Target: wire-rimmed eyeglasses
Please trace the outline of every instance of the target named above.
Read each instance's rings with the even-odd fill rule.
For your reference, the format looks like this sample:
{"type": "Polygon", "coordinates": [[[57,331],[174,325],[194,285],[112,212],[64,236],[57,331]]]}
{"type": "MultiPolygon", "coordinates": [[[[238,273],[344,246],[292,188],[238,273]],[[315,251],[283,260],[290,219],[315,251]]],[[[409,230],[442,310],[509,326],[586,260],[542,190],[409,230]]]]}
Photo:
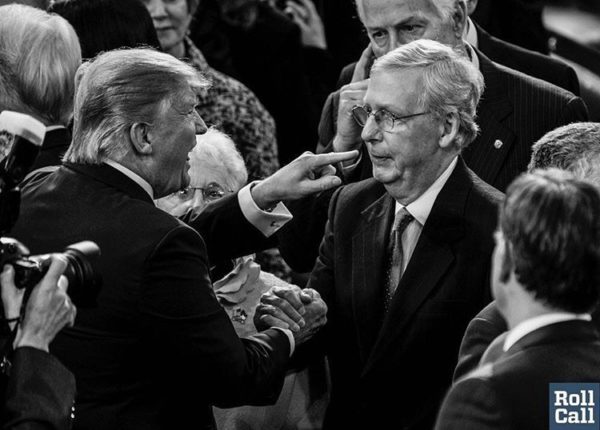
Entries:
{"type": "Polygon", "coordinates": [[[369,116],[373,115],[376,125],[383,131],[389,132],[393,130],[397,122],[407,121],[405,120],[430,113],[430,111],[421,112],[403,116],[399,116],[384,109],[380,109],[374,112],[369,106],[356,105],[351,110],[353,118],[359,126],[364,127],[367,121],[369,116]]]}

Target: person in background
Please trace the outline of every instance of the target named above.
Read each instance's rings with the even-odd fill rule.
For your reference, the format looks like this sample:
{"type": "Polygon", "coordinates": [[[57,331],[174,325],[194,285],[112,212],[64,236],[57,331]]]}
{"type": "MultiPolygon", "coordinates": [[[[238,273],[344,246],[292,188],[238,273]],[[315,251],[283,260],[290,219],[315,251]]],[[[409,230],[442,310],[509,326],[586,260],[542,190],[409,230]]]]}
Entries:
{"type": "MultiPolygon", "coordinates": [[[[588,181],[600,188],[600,132],[600,123],[574,123],[556,129],[546,134],[532,146],[533,151],[528,170],[532,171],[538,169],[556,168],[566,170],[572,173],[579,179],[588,181]]],[[[457,366],[454,373],[454,381],[458,380],[477,368],[482,359],[485,352],[493,341],[508,330],[508,325],[498,308],[497,303],[493,301],[476,315],[469,324],[464,335],[459,352],[457,366]]],[[[600,316],[596,310],[593,315],[594,323],[600,328],[600,316]]]]}
{"type": "MultiPolygon", "coordinates": [[[[500,210],[496,244],[492,260],[492,292],[498,309],[507,322],[509,330],[491,343],[490,350],[498,347],[498,354],[490,353],[479,368],[454,384],[448,393],[440,410],[436,430],[513,430],[524,429],[539,430],[574,426],[570,409],[564,408],[556,390],[570,390],[566,387],[552,388],[555,383],[585,383],[597,385],[600,381],[600,336],[590,314],[597,306],[600,295],[600,193],[595,185],[574,178],[570,173],[556,169],[538,170],[521,175],[510,185],[500,210]]],[[[581,416],[578,407],[576,418],[581,416]]],[[[583,416],[584,423],[590,422],[583,416]]]]}
{"type": "Polygon", "coordinates": [[[72,115],[76,71],[81,63],[81,52],[78,38],[72,26],[62,17],[28,6],[15,4],[0,7],[0,111],[9,110],[28,114],[42,122],[47,128],[41,151],[32,167],[32,171],[57,165],[71,142],[71,134],[67,127],[72,115]]]}
{"type": "MultiPolygon", "coordinates": [[[[45,429],[66,430],[71,428],[73,408],[75,396],[75,377],[49,351],[49,346],[58,332],[64,327],[73,325],[77,311],[66,292],[68,283],[62,275],[67,266],[67,260],[55,254],[44,278],[33,289],[21,314],[25,289],[15,288],[15,270],[9,265],[5,266],[0,277],[1,293],[4,315],[11,331],[16,330],[13,346],[14,352],[6,358],[10,361],[10,375],[2,375],[2,380],[7,384],[0,389],[3,396],[0,424],[5,430],[40,430],[45,429]]],[[[7,365],[5,360],[2,367],[5,373],[7,365]]]]}
{"type": "Polygon", "coordinates": [[[200,0],[143,0],[152,18],[162,50],[180,59],[187,59],[212,85],[199,94],[198,111],[208,125],[216,126],[232,137],[244,158],[251,180],[262,179],[275,172],[279,166],[274,120],[253,93],[240,82],[213,69],[206,61],[203,55],[187,35],[192,18],[200,0]]]}
{"type": "Polygon", "coordinates": [[[59,15],[66,19],[74,28],[79,38],[83,60],[93,59],[100,53],[120,48],[152,47],[160,50],[160,45],[151,18],[142,3],[138,0],[61,0],[52,3],[48,11],[59,15]]]}

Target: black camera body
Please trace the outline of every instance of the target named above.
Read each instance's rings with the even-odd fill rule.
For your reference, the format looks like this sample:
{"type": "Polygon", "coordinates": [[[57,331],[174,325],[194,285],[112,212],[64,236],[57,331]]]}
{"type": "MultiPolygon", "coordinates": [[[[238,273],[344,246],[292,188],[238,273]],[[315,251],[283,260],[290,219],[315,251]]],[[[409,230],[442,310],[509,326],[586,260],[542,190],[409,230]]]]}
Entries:
{"type": "MultiPolygon", "coordinates": [[[[85,308],[94,307],[101,287],[101,277],[94,271],[93,263],[100,254],[100,248],[92,241],[83,241],[68,246],[61,255],[65,258],[68,263],[67,267],[63,274],[68,279],[68,288],[67,292],[72,302],[78,307],[85,308]]],[[[44,276],[51,262],[50,254],[30,256],[26,247],[15,239],[3,237],[0,241],[0,269],[9,263],[15,270],[15,286],[20,289],[25,289],[27,298],[31,291],[44,276]]]]}

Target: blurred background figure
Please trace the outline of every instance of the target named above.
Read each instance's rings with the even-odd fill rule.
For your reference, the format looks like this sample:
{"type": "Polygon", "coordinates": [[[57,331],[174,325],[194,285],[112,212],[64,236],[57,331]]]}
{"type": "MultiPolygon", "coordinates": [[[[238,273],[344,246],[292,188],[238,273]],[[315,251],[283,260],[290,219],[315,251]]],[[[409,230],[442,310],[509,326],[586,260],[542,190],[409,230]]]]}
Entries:
{"type": "MultiPolygon", "coordinates": [[[[183,190],[157,200],[157,206],[177,217],[197,217],[209,204],[242,188],[247,182],[247,172],[243,160],[231,138],[212,127],[203,135],[196,136],[197,144],[190,154],[190,185],[183,190]]],[[[278,402],[274,406],[260,407],[246,406],[230,409],[215,409],[215,418],[219,429],[273,429],[302,427],[306,429],[318,427],[322,420],[328,397],[328,382],[324,360],[317,360],[305,369],[297,371],[291,370],[286,377],[278,402]]],[[[229,316],[238,335],[244,337],[256,333],[253,317],[261,295],[274,286],[290,286],[287,282],[262,269],[251,254],[231,261],[220,262],[210,268],[215,294],[229,316]]]]}
{"type": "Polygon", "coordinates": [[[78,38],[72,26],[64,19],[59,16],[49,14],[39,9],[22,5],[10,5],[1,7],[0,20],[0,111],[9,110],[28,114],[42,122],[47,128],[41,151],[32,169],[37,169],[58,164],[71,141],[71,133],[66,129],[72,115],[73,105],[75,74],[81,62],[81,53],[78,38]]]}
{"type": "Polygon", "coordinates": [[[212,68],[206,60],[202,53],[187,35],[194,14],[198,5],[198,0],[143,0],[152,18],[162,50],[180,59],[187,59],[212,85],[200,94],[197,110],[207,124],[216,126],[232,137],[241,153],[248,168],[250,180],[267,177],[279,167],[275,131],[275,124],[271,116],[253,93],[240,82],[212,68]]]}
{"type": "Polygon", "coordinates": [[[56,13],[66,19],[74,27],[79,39],[83,60],[93,59],[99,53],[125,47],[134,48],[148,46],[160,50],[160,45],[152,21],[143,4],[138,0],[66,0],[52,3],[48,12],[56,13]]]}

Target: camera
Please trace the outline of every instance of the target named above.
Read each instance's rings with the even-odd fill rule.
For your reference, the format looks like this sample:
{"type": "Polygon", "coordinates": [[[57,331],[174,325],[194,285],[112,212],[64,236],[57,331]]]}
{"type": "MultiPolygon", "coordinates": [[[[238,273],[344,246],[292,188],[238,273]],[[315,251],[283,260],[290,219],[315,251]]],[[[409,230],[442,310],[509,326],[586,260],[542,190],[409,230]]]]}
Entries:
{"type": "MultiPolygon", "coordinates": [[[[64,274],[68,281],[68,294],[72,302],[78,307],[87,308],[96,306],[96,299],[101,287],[101,279],[95,271],[93,264],[100,254],[100,248],[92,241],[82,241],[66,247],[61,255],[67,260],[68,264],[64,274]]],[[[20,289],[25,289],[27,298],[32,289],[44,276],[51,262],[50,254],[29,256],[26,247],[16,240],[11,238],[0,238],[0,268],[7,264],[11,264],[15,271],[15,286],[20,289]]]]}

